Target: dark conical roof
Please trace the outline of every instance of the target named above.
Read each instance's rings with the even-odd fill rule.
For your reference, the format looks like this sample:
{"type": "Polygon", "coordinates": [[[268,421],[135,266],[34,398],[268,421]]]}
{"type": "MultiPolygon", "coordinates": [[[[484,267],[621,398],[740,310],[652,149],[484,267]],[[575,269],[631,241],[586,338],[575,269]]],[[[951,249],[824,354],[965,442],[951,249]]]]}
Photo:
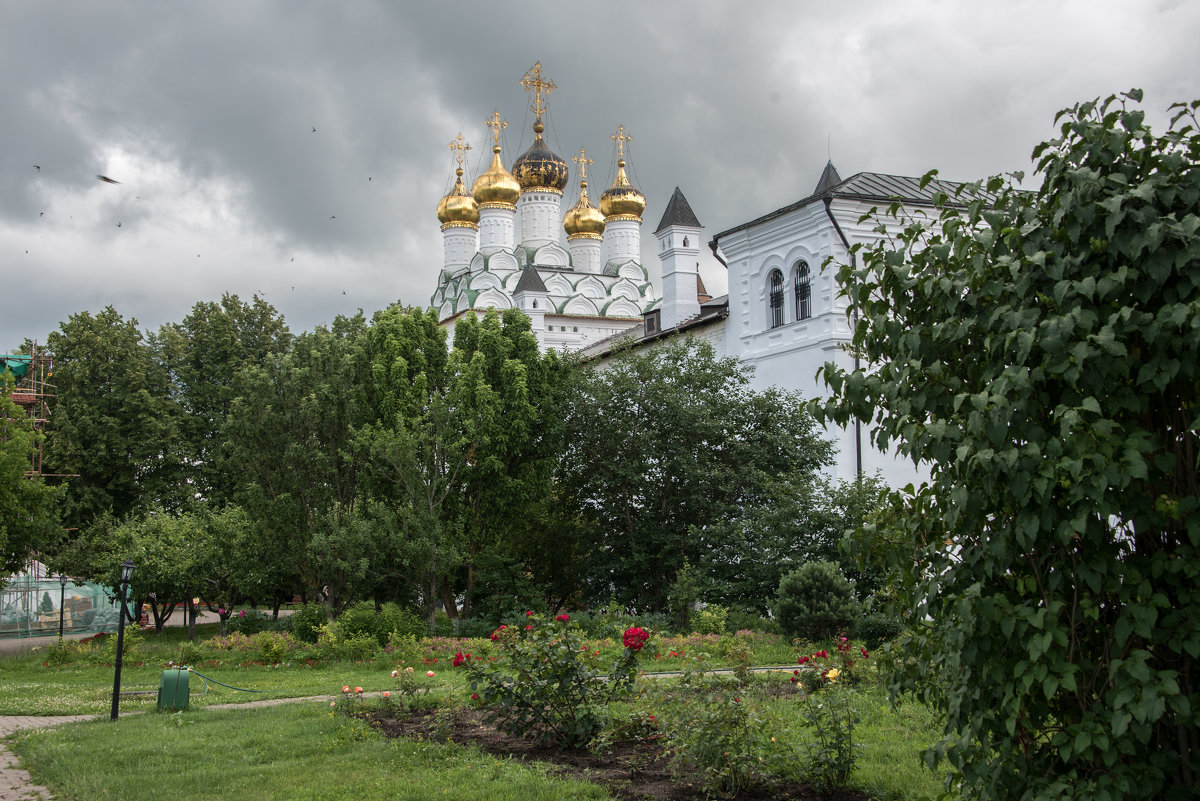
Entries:
{"type": "Polygon", "coordinates": [[[815,189],[813,194],[818,195],[831,189],[842,182],[842,180],[839,175],[831,160],[827,163],[815,189]]]}
{"type": "Polygon", "coordinates": [[[680,189],[676,187],[673,194],[668,202],[664,215],[654,233],[660,232],[669,226],[680,226],[698,228],[704,228],[698,220],[680,189]]]}
{"type": "Polygon", "coordinates": [[[514,294],[529,291],[547,293],[548,290],[537,271],[533,265],[526,265],[522,274],[514,290],[514,294]]]}

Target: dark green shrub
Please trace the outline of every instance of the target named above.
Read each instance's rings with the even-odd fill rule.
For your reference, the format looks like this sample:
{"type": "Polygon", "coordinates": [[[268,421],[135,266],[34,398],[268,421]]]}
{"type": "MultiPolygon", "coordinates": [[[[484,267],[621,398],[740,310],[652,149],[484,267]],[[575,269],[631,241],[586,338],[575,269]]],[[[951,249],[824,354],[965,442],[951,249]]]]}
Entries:
{"type": "Polygon", "coordinates": [[[312,644],[317,642],[320,630],[329,620],[327,609],[322,603],[308,602],[297,608],[290,617],[293,636],[302,641],[312,644]]]}
{"type": "Polygon", "coordinates": [[[897,638],[903,630],[903,625],[898,619],[880,612],[872,612],[863,616],[855,628],[856,638],[864,642],[868,649],[874,649],[897,638]]]}
{"type": "Polygon", "coordinates": [[[232,633],[241,633],[249,636],[272,628],[272,621],[269,616],[259,610],[241,610],[230,617],[227,623],[227,632],[232,633]]]}
{"type": "Polygon", "coordinates": [[[392,602],[384,604],[376,619],[375,626],[376,639],[383,645],[387,645],[391,636],[421,638],[429,634],[427,623],[421,614],[392,602]]]}
{"type": "MultiPolygon", "coordinates": [[[[350,639],[368,636],[378,639],[377,631],[378,625],[378,616],[373,602],[363,601],[345,608],[337,618],[338,629],[345,638],[350,639]]],[[[386,634],[384,640],[381,645],[386,644],[386,634]]]]}
{"type": "Polygon", "coordinates": [[[841,633],[850,634],[861,614],[861,606],[855,598],[853,585],[842,574],[835,563],[829,562],[809,562],[783,577],[780,583],[775,612],[777,618],[785,633],[791,636],[814,641],[832,638],[841,633]]]}
{"type": "Polygon", "coordinates": [[[757,611],[737,608],[731,608],[726,619],[726,628],[731,632],[735,633],[739,631],[747,630],[767,634],[782,634],[782,629],[777,621],[760,615],[757,611]]]}

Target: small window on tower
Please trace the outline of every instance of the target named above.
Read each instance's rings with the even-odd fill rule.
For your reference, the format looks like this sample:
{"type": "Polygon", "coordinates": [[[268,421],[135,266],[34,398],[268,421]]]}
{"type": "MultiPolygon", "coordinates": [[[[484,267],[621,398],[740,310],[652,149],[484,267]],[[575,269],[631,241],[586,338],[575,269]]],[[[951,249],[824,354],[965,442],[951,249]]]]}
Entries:
{"type": "Polygon", "coordinates": [[[534,309],[538,308],[538,303],[536,299],[534,300],[533,301],[533,307],[534,309]]]}
{"type": "Polygon", "coordinates": [[[683,248],[684,247],[688,247],[689,245],[689,240],[687,236],[684,236],[682,243],[683,248]]]}

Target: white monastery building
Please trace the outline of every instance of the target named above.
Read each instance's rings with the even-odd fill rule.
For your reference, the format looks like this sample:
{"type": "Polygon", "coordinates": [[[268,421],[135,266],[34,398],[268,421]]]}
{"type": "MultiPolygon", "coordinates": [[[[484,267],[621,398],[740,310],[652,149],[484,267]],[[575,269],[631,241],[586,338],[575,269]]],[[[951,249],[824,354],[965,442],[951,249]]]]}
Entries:
{"type": "MultiPolygon", "coordinates": [[[[934,192],[953,194],[957,184],[935,180],[923,188],[917,178],[862,172],[843,180],[829,161],[814,191],[794,203],[713,235],[706,245],[728,271],[728,295],[709,297],[699,276],[699,257],[706,232],[679,188],[674,191],[653,234],[658,242],[662,295],[659,299],[640,258],[645,197],[627,180],[622,127],[612,136],[618,147],[617,176],[594,207],[588,193],[586,153],[576,158],[580,173],[578,201],[564,213],[561,206],[569,168],[542,140],[544,97],[555,85],[543,79],[539,62],[521,82],[534,96],[534,144],[506,170],[501,158],[499,113],[488,121],[494,140],[492,163],[468,192],[462,180],[460,134],[457,182],[437,208],[444,238],[444,264],[431,302],[444,326],[452,326],[459,315],[515,307],[528,314],[541,347],[576,351],[601,362],[619,346],[650,347],[670,337],[682,335],[708,340],[719,356],[734,356],[753,369],[752,387],[796,390],[806,399],[828,395],[816,373],[828,361],[852,370],[855,361],[847,348],[852,334],[846,299],[838,297],[834,265],[849,262],[853,244],[875,242],[874,222],[859,222],[866,213],[900,200],[908,211],[931,207],[934,192]]],[[[853,426],[827,430],[839,453],[830,477],[845,480],[880,472],[890,486],[925,481],[928,473],[871,446],[869,432],[853,426]]]]}

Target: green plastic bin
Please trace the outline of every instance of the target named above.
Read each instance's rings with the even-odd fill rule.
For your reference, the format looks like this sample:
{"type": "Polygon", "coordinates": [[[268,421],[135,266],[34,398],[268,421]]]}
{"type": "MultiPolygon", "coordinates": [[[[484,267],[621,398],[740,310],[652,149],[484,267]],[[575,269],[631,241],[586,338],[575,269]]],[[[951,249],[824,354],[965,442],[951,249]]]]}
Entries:
{"type": "Polygon", "coordinates": [[[185,668],[163,670],[157,697],[157,709],[162,710],[181,710],[189,707],[189,671],[185,668]]]}

